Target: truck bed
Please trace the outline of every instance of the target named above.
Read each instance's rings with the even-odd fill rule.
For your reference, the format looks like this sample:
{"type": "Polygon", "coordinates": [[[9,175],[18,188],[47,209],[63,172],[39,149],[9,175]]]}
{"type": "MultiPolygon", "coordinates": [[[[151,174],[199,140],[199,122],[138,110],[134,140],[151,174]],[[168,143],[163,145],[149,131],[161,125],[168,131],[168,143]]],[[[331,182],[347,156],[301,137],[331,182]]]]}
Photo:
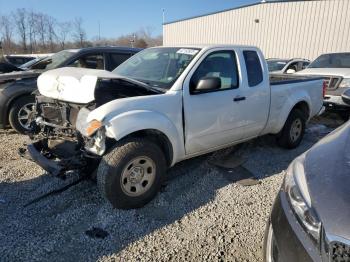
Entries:
{"type": "Polygon", "coordinates": [[[279,85],[283,84],[294,83],[310,81],[319,80],[323,79],[322,77],[308,76],[299,75],[291,74],[270,74],[270,85],[279,85]]]}
{"type": "Polygon", "coordinates": [[[285,111],[293,107],[296,101],[306,101],[309,110],[308,118],[315,116],[322,109],[323,103],[323,97],[322,86],[323,78],[306,76],[278,74],[270,74],[271,96],[271,102],[269,120],[264,133],[276,134],[281,130],[286,120],[285,117],[289,115],[289,112],[285,111]]]}

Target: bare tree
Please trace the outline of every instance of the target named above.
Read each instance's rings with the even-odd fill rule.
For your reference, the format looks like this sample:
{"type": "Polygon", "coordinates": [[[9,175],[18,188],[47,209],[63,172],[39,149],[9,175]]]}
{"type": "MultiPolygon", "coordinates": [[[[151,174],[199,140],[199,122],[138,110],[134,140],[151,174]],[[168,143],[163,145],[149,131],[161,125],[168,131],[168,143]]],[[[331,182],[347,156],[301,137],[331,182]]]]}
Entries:
{"type": "Polygon", "coordinates": [[[36,45],[36,35],[37,31],[36,24],[36,13],[35,13],[32,11],[31,11],[27,13],[28,35],[29,39],[29,49],[30,53],[33,53],[35,49],[36,45]]]}
{"type": "Polygon", "coordinates": [[[154,37],[153,36],[154,28],[150,27],[142,27],[136,34],[138,37],[139,38],[143,39],[147,44],[147,46],[157,46],[162,45],[162,36],[154,37]]]}
{"type": "Polygon", "coordinates": [[[13,25],[9,17],[5,15],[0,17],[0,30],[2,42],[3,53],[10,52],[12,51],[13,45],[12,39],[13,33],[13,25]]]}
{"type": "Polygon", "coordinates": [[[49,42],[50,50],[50,52],[54,52],[55,48],[55,44],[57,37],[55,30],[56,24],[57,24],[56,20],[52,17],[51,16],[47,16],[47,38],[49,42]]]}
{"type": "Polygon", "coordinates": [[[152,27],[146,27],[142,28],[136,32],[124,35],[117,38],[105,38],[95,37],[88,41],[86,32],[83,26],[83,22],[82,18],[77,18],[72,22],[61,22],[46,14],[22,8],[11,13],[11,20],[9,15],[0,16],[0,39],[2,42],[3,52],[42,52],[54,52],[62,49],[78,47],[111,45],[145,47],[162,45],[162,36],[160,35],[155,37],[152,35],[154,31],[152,27]]]}
{"type": "Polygon", "coordinates": [[[66,41],[68,36],[71,31],[72,24],[70,23],[72,22],[63,22],[58,24],[58,39],[60,43],[62,49],[66,49],[65,48],[66,41]]]}
{"type": "Polygon", "coordinates": [[[46,49],[46,44],[47,26],[47,15],[46,15],[42,13],[36,13],[36,18],[35,23],[36,31],[37,31],[40,44],[40,46],[42,49],[46,49]]]}
{"type": "Polygon", "coordinates": [[[20,37],[24,53],[25,52],[27,51],[27,35],[28,31],[27,24],[27,13],[26,9],[22,8],[16,10],[13,16],[14,16],[15,21],[15,25],[20,37]]]}
{"type": "Polygon", "coordinates": [[[135,42],[135,47],[142,48],[147,48],[148,46],[146,41],[144,41],[146,40],[142,38],[138,38],[135,42]]]}
{"type": "Polygon", "coordinates": [[[72,35],[74,40],[78,43],[79,47],[84,47],[84,43],[86,42],[86,32],[83,27],[83,22],[82,18],[78,17],[80,18],[75,18],[75,19],[73,23],[73,33],[72,35]]]}

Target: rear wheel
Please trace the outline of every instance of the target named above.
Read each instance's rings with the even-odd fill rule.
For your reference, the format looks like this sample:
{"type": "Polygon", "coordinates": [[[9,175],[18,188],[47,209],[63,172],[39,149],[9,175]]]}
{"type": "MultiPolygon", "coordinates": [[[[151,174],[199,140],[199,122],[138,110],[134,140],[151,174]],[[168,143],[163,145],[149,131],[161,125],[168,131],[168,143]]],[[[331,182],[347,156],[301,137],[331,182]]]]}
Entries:
{"type": "Polygon", "coordinates": [[[34,97],[30,96],[25,96],[19,98],[15,100],[10,109],[9,114],[9,122],[12,128],[18,132],[19,133],[24,134],[28,131],[29,131],[31,119],[31,115],[33,114],[33,109],[35,102],[35,101],[34,97]]]}
{"type": "Polygon", "coordinates": [[[302,111],[298,109],[294,109],[290,114],[280,134],[278,135],[277,140],[278,144],[282,147],[290,149],[296,148],[300,144],[305,132],[306,118],[302,111]]]}
{"type": "Polygon", "coordinates": [[[144,139],[130,139],[118,143],[112,151],[103,157],[97,172],[97,180],[98,186],[101,192],[114,207],[125,209],[138,208],[143,206],[153,199],[160,187],[162,178],[166,169],[166,163],[164,155],[160,148],[156,144],[144,139]]]}

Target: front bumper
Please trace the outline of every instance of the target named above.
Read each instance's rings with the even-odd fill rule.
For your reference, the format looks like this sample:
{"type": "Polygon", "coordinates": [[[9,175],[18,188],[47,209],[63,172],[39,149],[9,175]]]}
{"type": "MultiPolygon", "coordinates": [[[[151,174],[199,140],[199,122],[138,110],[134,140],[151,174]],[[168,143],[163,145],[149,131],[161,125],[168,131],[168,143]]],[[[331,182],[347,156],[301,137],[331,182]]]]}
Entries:
{"type": "Polygon", "coordinates": [[[340,96],[330,95],[326,95],[324,99],[324,106],[325,106],[327,111],[338,112],[344,112],[349,111],[350,113],[350,106],[343,102],[342,97],[340,96]]]}
{"type": "MultiPolygon", "coordinates": [[[[319,251],[318,246],[311,240],[309,236],[300,225],[289,205],[284,192],[282,190],[277,197],[274,204],[269,222],[272,226],[274,241],[272,242],[275,246],[273,250],[275,250],[274,255],[275,261],[292,262],[298,261],[302,262],[317,261],[322,261],[319,251]]],[[[269,230],[267,230],[265,237],[265,259],[267,254],[266,251],[268,249],[266,241],[269,230]]]]}

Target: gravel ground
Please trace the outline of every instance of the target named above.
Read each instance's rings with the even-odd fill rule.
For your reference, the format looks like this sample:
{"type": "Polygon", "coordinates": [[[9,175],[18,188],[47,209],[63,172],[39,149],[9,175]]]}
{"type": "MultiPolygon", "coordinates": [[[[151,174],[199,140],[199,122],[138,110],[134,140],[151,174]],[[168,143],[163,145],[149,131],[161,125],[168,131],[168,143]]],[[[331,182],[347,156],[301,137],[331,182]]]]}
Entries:
{"type": "Polygon", "coordinates": [[[65,181],[47,175],[33,163],[19,158],[16,150],[22,145],[26,138],[11,131],[0,131],[0,247],[1,261],[167,261],[262,261],[263,234],[270,209],[283,178],[283,171],[294,158],[309,148],[323,136],[335,127],[327,122],[328,127],[320,125],[322,119],[310,124],[301,146],[294,150],[285,150],[276,146],[273,139],[269,136],[257,139],[238,147],[226,150],[184,162],[170,170],[161,191],[155,199],[144,208],[127,211],[113,209],[100,195],[94,182],[86,180],[58,194],[49,196],[26,207],[25,204],[41,195],[63,186],[77,179],[74,175],[65,181]],[[221,168],[214,164],[231,158],[243,163],[241,168],[221,168]],[[239,178],[250,173],[259,183],[255,185],[243,186],[239,178]]]}

